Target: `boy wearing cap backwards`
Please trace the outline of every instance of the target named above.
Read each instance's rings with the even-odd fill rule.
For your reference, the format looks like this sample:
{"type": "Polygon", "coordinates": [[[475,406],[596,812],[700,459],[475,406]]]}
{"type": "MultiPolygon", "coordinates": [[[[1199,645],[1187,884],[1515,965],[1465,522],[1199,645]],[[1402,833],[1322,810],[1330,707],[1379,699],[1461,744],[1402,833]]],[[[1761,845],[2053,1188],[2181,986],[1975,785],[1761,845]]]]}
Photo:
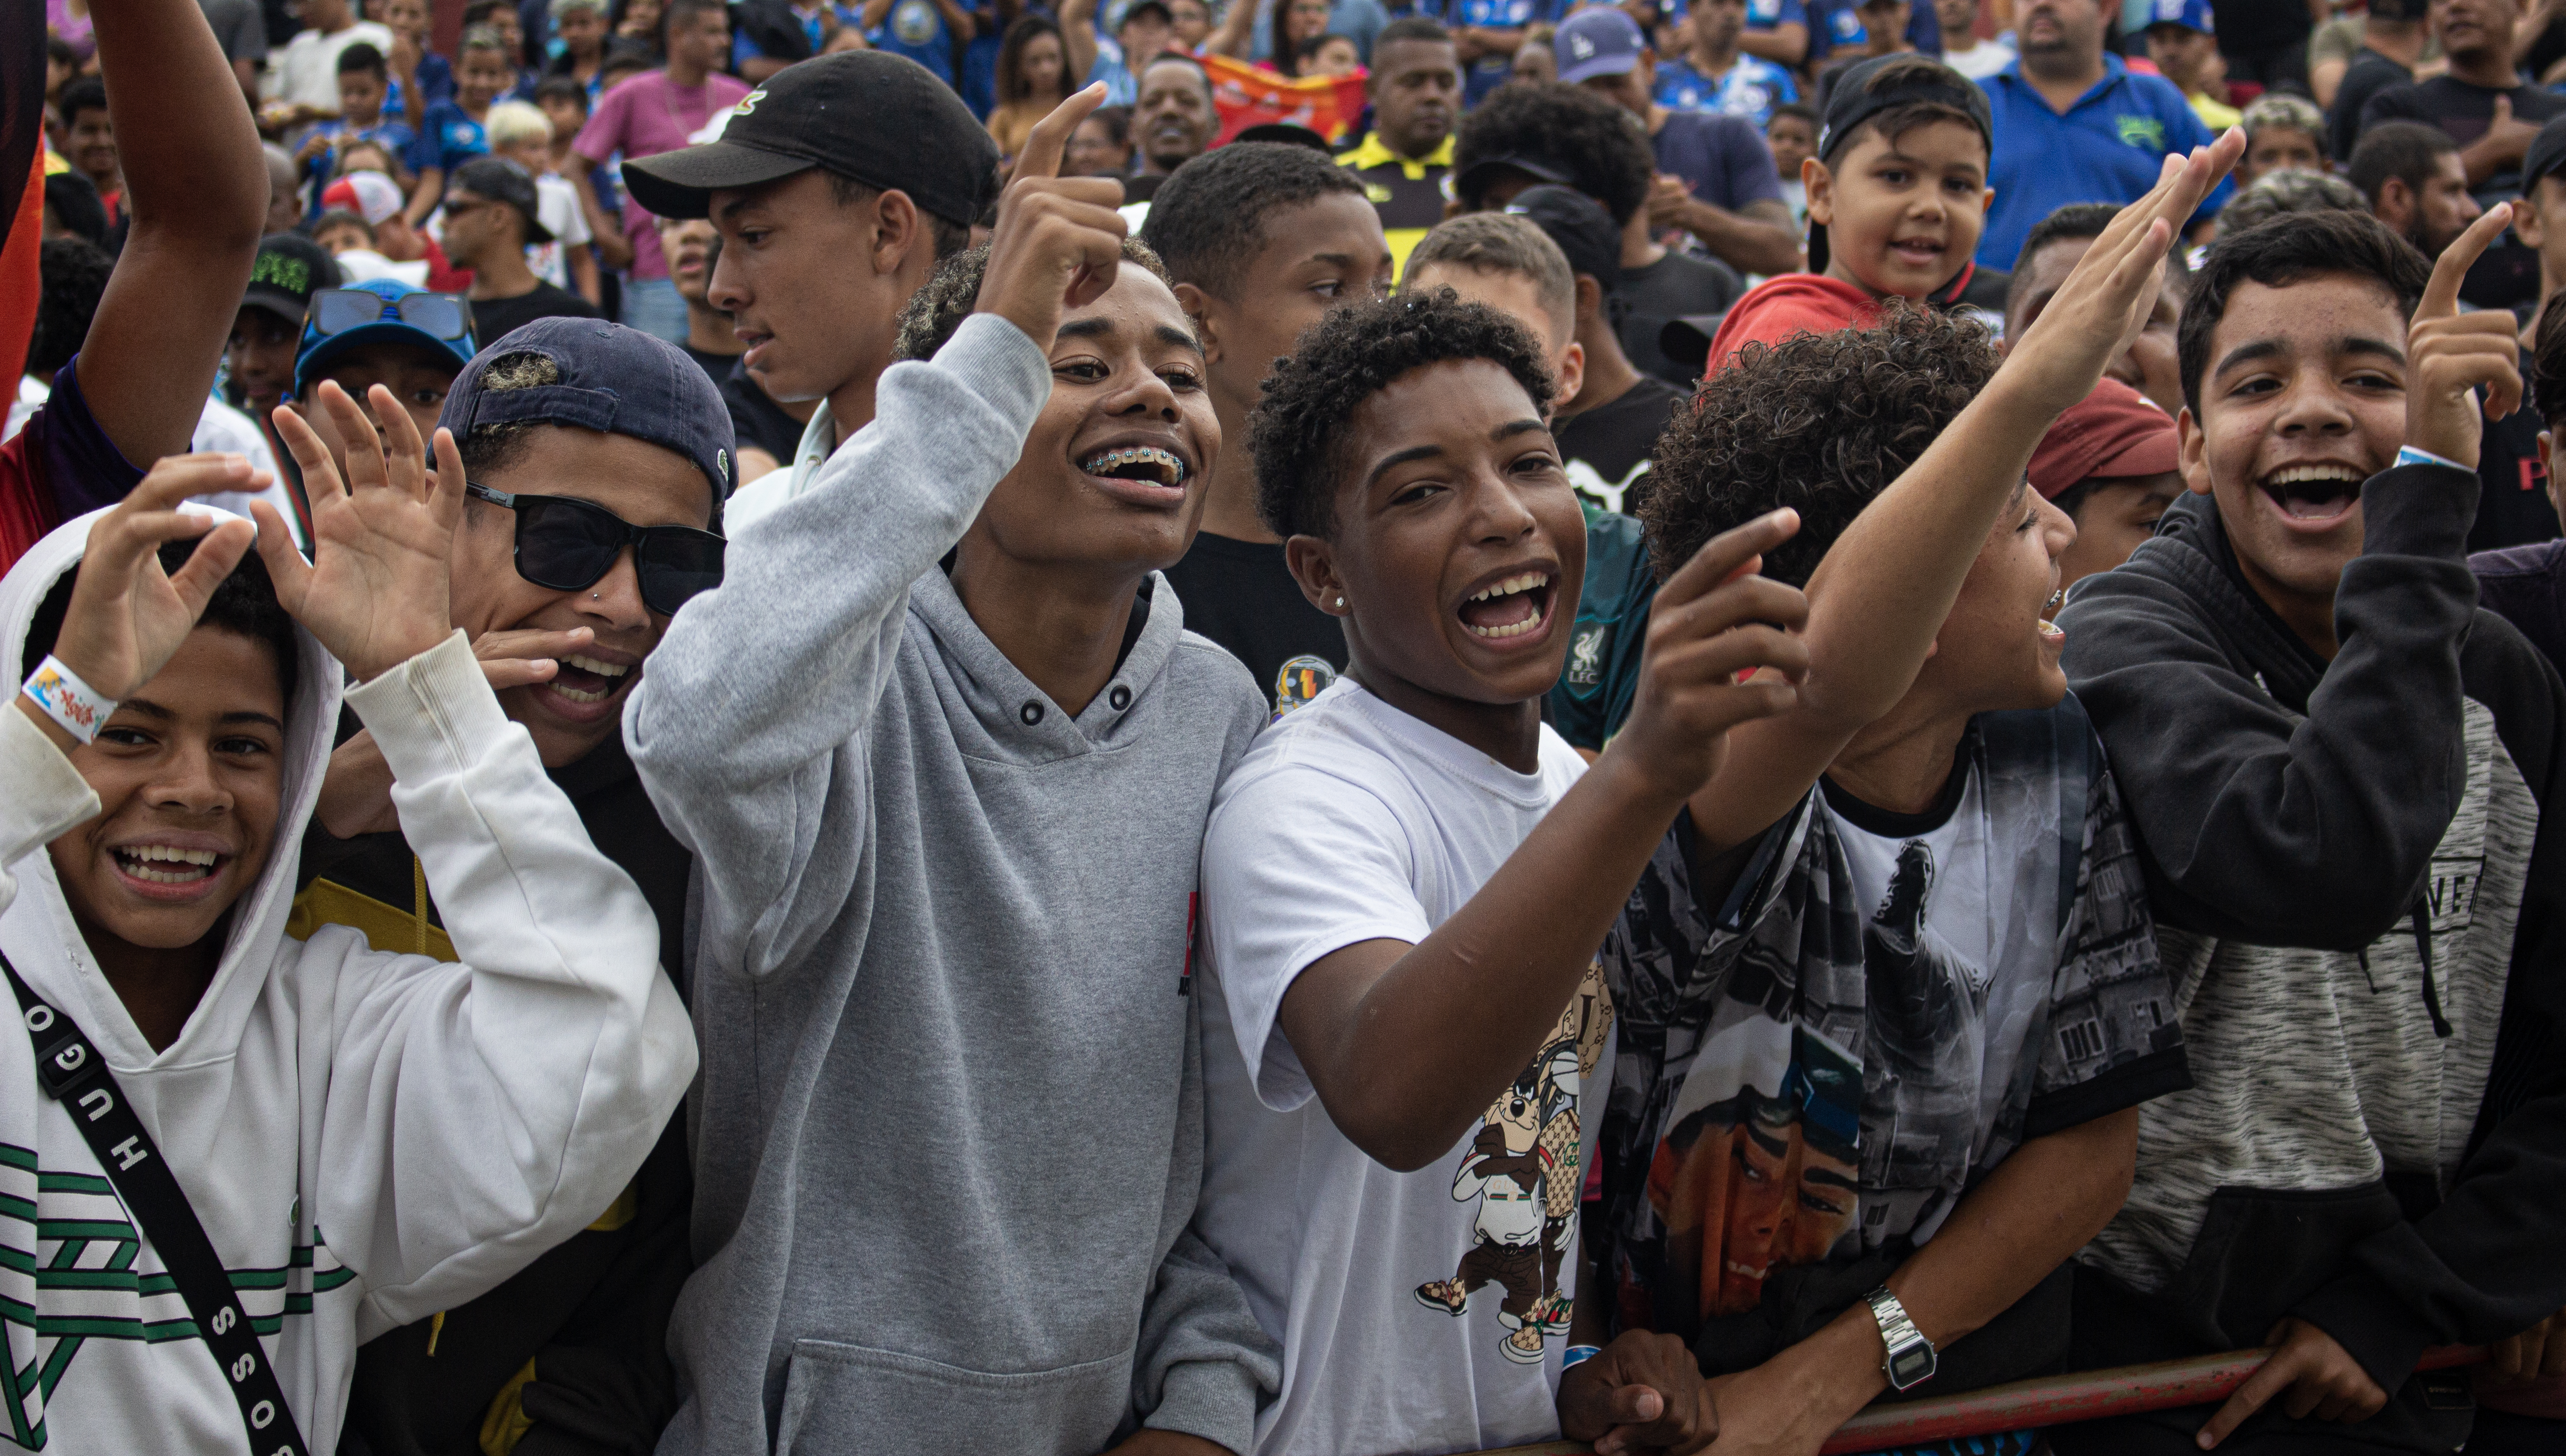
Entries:
{"type": "Polygon", "coordinates": [[[2000,299],[2002,275],[1981,281],[1973,257],[1990,193],[1986,185],[1991,132],[1984,93],[1936,60],[1898,54],[1861,63],[1844,74],[1830,96],[1817,153],[1803,164],[1809,215],[1809,272],[1777,276],[1751,290],[1730,309],[1712,341],[1706,368],[1716,372],[1749,344],[1775,345],[1795,334],[1866,326],[1879,318],[1882,301],[1895,296],[1945,309],[1960,307],[1991,285],[2000,299]]]}
{"type": "Polygon", "coordinates": [[[187,450],[259,245],[270,190],[249,110],[201,12],[177,0],[100,0],[95,18],[101,68],[114,89],[109,106],[119,139],[131,230],[76,358],[55,374],[49,399],[0,449],[0,570],[61,522],[122,499],[142,477],[141,463],[187,450]]]}
{"type": "Polygon", "coordinates": [[[2182,468],[2189,491],[2124,568],[2089,579],[2063,613],[2066,667],[2124,783],[2197,1086],[2145,1108],[2129,1205],[2082,1256],[2076,1328],[2079,1362],[2107,1366],[2265,1343],[2281,1347],[2204,1425],[2201,1407],[2057,1431],[2061,1451],[2173,1451],[2239,1437],[2241,1450],[2450,1451],[2469,1436],[2464,1377],[2416,1370],[2423,1349],[2518,1336],[2566,1306],[2566,1254],[2536,1210],[2566,1202],[2566,1102],[2552,1053],[2566,1019],[2560,845],[2543,810],[2566,772],[2566,688],[2519,633],[2485,610],[2462,556],[2483,415],[2510,412],[2521,392],[2511,317],[2457,310],[2458,281],[2510,218],[2496,206],[2432,266],[2376,219],[2340,210],[2285,216],[2221,239],[2194,275],[2181,327],[2182,468]]]}
{"type": "Polygon", "coordinates": [[[1245,1451],[1273,1357],[1227,1271],[1185,1229],[1194,1208],[1202,1137],[1187,951],[1202,825],[1214,785],[1265,717],[1258,693],[1225,653],[1182,630],[1185,608],[1155,570],[1182,554],[1219,438],[1196,339],[1146,251],[1128,246],[1111,179],[1055,177],[1068,134],[1103,95],[1091,86],[1033,127],[986,249],[955,260],[910,304],[873,421],[827,462],[814,486],[735,533],[723,587],[697,598],[669,628],[626,714],[628,742],[653,800],[696,859],[692,1002],[712,1047],[696,1111],[697,1254],[670,1337],[686,1397],[660,1451],[1001,1449],[1058,1456],[1245,1451]]]}
{"type": "Polygon", "coordinates": [[[2038,439],[2144,321],[2174,229],[2241,150],[2241,137],[2206,155],[2169,159],[2159,187],[2114,223],[2041,322],[2002,363],[1972,324],[1902,307],[1870,329],[1801,334],[1712,374],[1663,442],[1645,515],[1656,560],[1677,562],[1716,532],[1790,502],[1807,518],[1799,536],[1767,556],[1766,572],[1807,586],[1809,671],[1790,712],[1734,730],[1725,759],[1658,850],[1601,954],[1619,1018],[1611,1101],[1603,1117],[1596,1273],[1619,1297],[1581,1303],[1575,1343],[1604,1346],[1561,1382],[1563,1429],[1606,1445],[1813,1453],[1842,1422],[1886,1390],[1958,1391],[2055,1367],[2068,1341],[2066,1259],[2110,1218],[2127,1186],[2138,1103],[2185,1080],[2115,782],[2055,663],[2060,639],[2042,617],[2073,530],[2023,479],[2038,439]]]}
{"type": "Polygon", "coordinates": [[[732,316],[745,363],[779,401],[818,400],[795,460],[740,492],[726,510],[734,532],[814,488],[821,465],[874,415],[874,384],[891,363],[898,313],[939,261],[961,251],[995,184],[996,144],[949,88],[907,59],[871,51],[822,56],[788,68],[739,104],[717,141],[626,159],[623,172],[632,194],[646,211],[635,239],[647,238],[660,275],[667,270],[647,215],[711,219],[724,241],[705,301],[732,316]]]}
{"type": "MultiPolygon", "coordinates": [[[[660,823],[622,744],[623,707],[679,605],[720,578],[719,504],[731,465],[728,414],[711,382],[675,348],[616,324],[561,318],[527,325],[482,351],[457,380],[441,411],[469,485],[451,553],[450,611],[508,719],[520,727],[593,843],[638,884],[673,965],[682,953],[690,856],[660,823]]],[[[539,1445],[569,1435],[615,1449],[648,1449],[678,1401],[666,1347],[667,1318],[687,1271],[688,1176],[681,1121],[670,1120],[646,1162],[606,1213],[488,1295],[442,1308],[362,1346],[349,1399],[349,1424],[375,1456],[416,1456],[470,1449],[483,1429],[524,1432],[539,1445]]],[[[390,767],[371,734],[360,732],[337,747],[302,847],[291,933],[308,936],[320,924],[352,925],[380,949],[451,956],[441,900],[418,889],[419,857],[392,811],[390,767]]]]}
{"type": "Polygon", "coordinates": [[[474,275],[470,291],[476,337],[493,344],[529,322],[552,317],[603,319],[603,311],[583,298],[538,277],[527,261],[527,246],[553,241],[554,235],[539,221],[540,199],[534,178],[511,160],[479,156],[457,168],[446,196],[444,244],[452,263],[474,275]]]}
{"type": "Polygon", "coordinates": [[[1335,308],[1384,295],[1393,281],[1390,245],[1360,179],[1313,148],[1275,142],[1233,142],[1184,165],[1156,194],[1143,236],[1165,263],[1205,350],[1205,390],[1233,447],[1221,453],[1209,470],[1200,532],[1167,578],[1186,599],[1189,624],[1243,661],[1278,715],[1308,701],[1345,667],[1347,646],[1337,618],[1313,607],[1292,577],[1282,542],[1259,516],[1254,461],[1244,446],[1248,419],[1275,360],[1292,352],[1300,335],[1335,308]]]}
{"type": "Polygon", "coordinates": [[[2061,559],[2061,592],[2071,591],[2082,578],[2119,567],[2155,530],[2160,517],[2184,491],[2178,460],[2178,433],[2175,420],[2127,384],[2106,376],[2087,398],[2063,413],[2042,440],[2028,467],[2032,486],[2075,525],[2076,537],[2061,559]]]}

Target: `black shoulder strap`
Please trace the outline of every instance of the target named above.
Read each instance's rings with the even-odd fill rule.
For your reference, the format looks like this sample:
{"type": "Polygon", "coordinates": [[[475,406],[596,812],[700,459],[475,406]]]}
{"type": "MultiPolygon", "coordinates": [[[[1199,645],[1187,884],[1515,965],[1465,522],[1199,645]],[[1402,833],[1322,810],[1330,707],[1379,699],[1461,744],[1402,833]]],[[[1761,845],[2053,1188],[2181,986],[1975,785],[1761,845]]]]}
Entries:
{"type": "Polygon", "coordinates": [[[123,1203],[156,1251],[236,1398],[254,1456],[309,1456],[306,1444],[221,1262],[184,1193],[98,1053],[76,1024],[37,996],[2,955],[0,963],[20,1005],[34,1048],[39,1079],[47,1094],[66,1106],[123,1203]]]}

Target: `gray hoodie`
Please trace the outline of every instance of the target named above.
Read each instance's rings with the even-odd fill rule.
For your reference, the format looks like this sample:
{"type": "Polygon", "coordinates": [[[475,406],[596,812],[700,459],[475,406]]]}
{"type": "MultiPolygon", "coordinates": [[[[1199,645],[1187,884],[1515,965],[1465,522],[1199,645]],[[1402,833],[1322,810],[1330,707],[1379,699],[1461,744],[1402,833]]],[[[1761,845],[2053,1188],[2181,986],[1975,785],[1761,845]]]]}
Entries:
{"type": "Polygon", "coordinates": [[[814,486],[731,539],[725,584],[678,614],[629,705],[625,732],[643,782],[670,828],[696,855],[693,1005],[705,1066],[692,1105],[698,1270],[680,1300],[670,1337],[685,1399],[659,1450],[860,1453],[975,1449],[1088,1456],[1143,1423],[1248,1449],[1257,1399],[1278,1385],[1279,1361],[1221,1261],[1187,1233],[1203,1157],[1199,1067],[1185,982],[1199,847],[1213,790],[1262,722],[1261,700],[1243,667],[1183,626],[1174,592],[1154,576],[1137,637],[1107,689],[1072,719],[980,632],[937,568],[1016,457],[1051,388],[1047,355],[1005,320],[975,315],[931,362],[898,364],[881,379],[876,420],[840,447],[814,486]]]}

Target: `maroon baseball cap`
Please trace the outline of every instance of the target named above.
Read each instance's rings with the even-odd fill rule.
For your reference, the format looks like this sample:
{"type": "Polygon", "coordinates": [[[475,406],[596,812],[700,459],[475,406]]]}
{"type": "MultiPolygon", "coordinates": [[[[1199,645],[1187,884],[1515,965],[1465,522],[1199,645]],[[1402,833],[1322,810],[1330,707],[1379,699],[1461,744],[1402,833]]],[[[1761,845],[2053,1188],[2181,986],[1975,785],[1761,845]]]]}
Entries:
{"type": "Polygon", "coordinates": [[[2030,483],[2044,498],[2051,499],[2089,478],[2148,476],[2179,469],[2178,431],[2175,420],[2131,386],[2107,377],[2083,400],[2060,415],[2036,449],[2029,466],[2030,483]]]}

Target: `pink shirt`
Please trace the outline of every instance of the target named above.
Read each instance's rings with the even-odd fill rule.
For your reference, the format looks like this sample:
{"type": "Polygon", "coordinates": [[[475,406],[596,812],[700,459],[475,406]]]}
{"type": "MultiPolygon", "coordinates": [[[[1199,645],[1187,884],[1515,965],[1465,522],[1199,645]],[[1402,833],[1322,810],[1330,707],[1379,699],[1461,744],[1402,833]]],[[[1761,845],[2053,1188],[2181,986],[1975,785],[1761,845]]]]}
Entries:
{"type": "MultiPolygon", "coordinates": [[[[593,163],[602,164],[619,153],[626,158],[644,157],[686,146],[690,135],[705,125],[716,112],[734,107],[751,89],[732,77],[711,74],[702,87],[688,89],[672,85],[662,71],[627,79],[600,99],[572,148],[593,163]]],[[[657,280],[669,277],[650,213],[629,197],[623,212],[623,227],[635,253],[629,277],[636,280],[657,280]]]]}

